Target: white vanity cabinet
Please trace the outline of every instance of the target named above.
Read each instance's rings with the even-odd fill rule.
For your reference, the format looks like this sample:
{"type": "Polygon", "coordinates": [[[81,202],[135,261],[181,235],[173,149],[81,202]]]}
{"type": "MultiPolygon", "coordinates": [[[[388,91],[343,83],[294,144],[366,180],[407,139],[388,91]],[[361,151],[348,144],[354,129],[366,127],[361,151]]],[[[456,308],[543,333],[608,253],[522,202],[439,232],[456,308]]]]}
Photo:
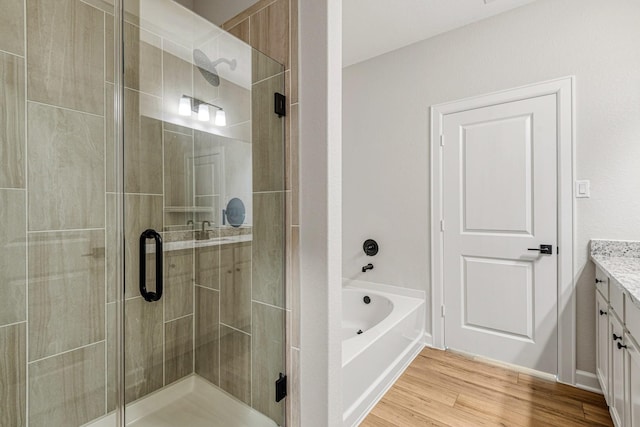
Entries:
{"type": "Polygon", "coordinates": [[[628,379],[626,388],[627,398],[627,408],[625,416],[626,422],[626,426],[631,427],[636,426],[640,426],[640,354],[638,345],[629,334],[625,339],[627,359],[626,360],[626,378],[628,379]]]}
{"type": "Polygon", "coordinates": [[[634,304],[626,290],[622,289],[619,285],[600,268],[596,268],[596,366],[596,373],[609,408],[615,427],[640,427],[640,348],[638,344],[640,336],[640,308],[634,304]]]}
{"type": "Polygon", "coordinates": [[[609,339],[611,351],[610,350],[611,359],[609,376],[610,380],[609,386],[610,394],[609,406],[611,415],[616,426],[625,426],[624,420],[625,410],[625,374],[624,370],[625,364],[625,354],[623,345],[624,333],[624,328],[612,307],[609,314],[609,339]]]}
{"type": "Polygon", "coordinates": [[[605,399],[611,406],[609,388],[609,367],[611,346],[609,330],[609,319],[608,314],[609,310],[607,298],[599,292],[596,292],[596,374],[600,383],[605,399]]]}

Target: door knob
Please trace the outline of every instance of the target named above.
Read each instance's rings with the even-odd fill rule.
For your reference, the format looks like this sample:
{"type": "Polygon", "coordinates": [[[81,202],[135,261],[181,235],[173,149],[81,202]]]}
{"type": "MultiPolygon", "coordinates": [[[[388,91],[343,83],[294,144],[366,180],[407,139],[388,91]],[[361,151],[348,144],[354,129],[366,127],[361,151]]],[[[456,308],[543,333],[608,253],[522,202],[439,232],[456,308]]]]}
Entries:
{"type": "Polygon", "coordinates": [[[611,335],[613,335],[613,339],[614,341],[619,340],[623,339],[622,338],[622,336],[618,336],[614,333],[611,335]]]}
{"type": "Polygon", "coordinates": [[[599,312],[600,315],[603,316],[601,315],[606,315],[607,313],[607,312],[600,309],[599,312]]]}
{"type": "Polygon", "coordinates": [[[618,342],[617,344],[617,348],[620,349],[625,348],[626,350],[627,346],[627,345],[622,344],[618,342]]]}
{"type": "Polygon", "coordinates": [[[529,251],[538,251],[542,254],[552,254],[552,245],[542,244],[541,244],[539,248],[528,248],[529,251]]]}

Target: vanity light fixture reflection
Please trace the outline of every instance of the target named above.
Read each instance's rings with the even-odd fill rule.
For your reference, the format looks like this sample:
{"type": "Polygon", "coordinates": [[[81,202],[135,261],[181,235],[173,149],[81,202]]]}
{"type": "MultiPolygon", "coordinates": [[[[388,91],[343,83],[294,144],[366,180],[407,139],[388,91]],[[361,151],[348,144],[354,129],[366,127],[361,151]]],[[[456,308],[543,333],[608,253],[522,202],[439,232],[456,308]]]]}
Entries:
{"type": "Polygon", "coordinates": [[[179,102],[178,111],[179,115],[189,117],[192,113],[196,113],[199,121],[207,122],[210,121],[210,111],[209,107],[213,107],[217,110],[215,115],[214,124],[217,126],[226,126],[226,115],[224,110],[220,107],[214,104],[209,103],[187,95],[182,95],[182,96],[179,102]]]}
{"type": "Polygon", "coordinates": [[[180,99],[178,111],[179,115],[184,116],[190,116],[191,114],[192,107],[191,106],[191,99],[184,95],[180,99]]]}
{"type": "Polygon", "coordinates": [[[200,104],[198,107],[198,120],[203,121],[209,121],[210,119],[209,107],[205,104],[200,104]]]}
{"type": "Polygon", "coordinates": [[[226,126],[226,114],[224,110],[220,109],[221,110],[217,110],[215,115],[214,124],[217,126],[226,126]]]}

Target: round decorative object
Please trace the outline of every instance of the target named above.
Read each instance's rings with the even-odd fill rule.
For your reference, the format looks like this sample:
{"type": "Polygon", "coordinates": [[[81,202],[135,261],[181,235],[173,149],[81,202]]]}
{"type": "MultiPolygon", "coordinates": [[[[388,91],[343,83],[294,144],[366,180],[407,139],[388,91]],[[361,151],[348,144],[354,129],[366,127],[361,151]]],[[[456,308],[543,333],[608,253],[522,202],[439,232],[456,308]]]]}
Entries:
{"type": "Polygon", "coordinates": [[[244,223],[246,212],[244,204],[239,198],[233,198],[228,202],[225,213],[228,222],[230,226],[236,227],[240,227],[244,223]]]}
{"type": "Polygon", "coordinates": [[[366,304],[370,304],[371,302],[371,298],[369,296],[365,296],[363,299],[363,302],[366,304]]]}
{"type": "Polygon", "coordinates": [[[371,256],[373,256],[377,254],[379,250],[379,248],[378,244],[375,240],[371,239],[367,239],[364,243],[363,245],[363,249],[366,255],[371,256]]]}

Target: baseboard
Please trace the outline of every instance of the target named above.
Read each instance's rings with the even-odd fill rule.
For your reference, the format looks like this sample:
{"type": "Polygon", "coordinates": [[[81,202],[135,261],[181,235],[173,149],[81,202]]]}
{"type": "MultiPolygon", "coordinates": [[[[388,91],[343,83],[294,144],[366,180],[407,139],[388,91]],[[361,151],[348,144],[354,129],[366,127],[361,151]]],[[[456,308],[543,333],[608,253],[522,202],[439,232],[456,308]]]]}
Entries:
{"type": "Polygon", "coordinates": [[[425,346],[429,347],[433,347],[433,338],[432,334],[425,332],[423,338],[422,342],[425,346]]]}
{"type": "Polygon", "coordinates": [[[598,380],[596,374],[580,370],[576,370],[576,382],[575,386],[578,388],[600,394],[603,394],[598,380]]]}

